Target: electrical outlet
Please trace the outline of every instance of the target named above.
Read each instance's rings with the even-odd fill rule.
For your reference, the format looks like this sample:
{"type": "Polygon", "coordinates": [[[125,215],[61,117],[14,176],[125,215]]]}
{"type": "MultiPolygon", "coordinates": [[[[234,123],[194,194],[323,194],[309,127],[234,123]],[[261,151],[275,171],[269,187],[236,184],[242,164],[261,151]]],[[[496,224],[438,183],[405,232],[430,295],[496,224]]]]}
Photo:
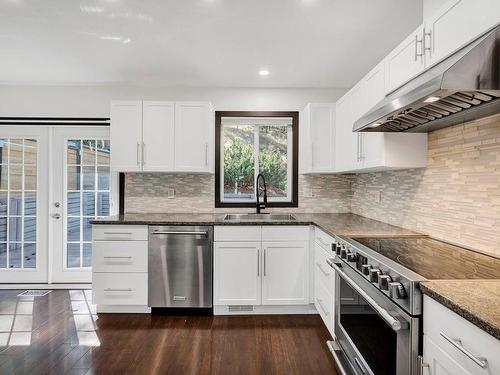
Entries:
{"type": "Polygon", "coordinates": [[[173,188],[168,188],[167,193],[167,197],[168,199],[172,199],[175,198],[175,189],[173,188]]]}

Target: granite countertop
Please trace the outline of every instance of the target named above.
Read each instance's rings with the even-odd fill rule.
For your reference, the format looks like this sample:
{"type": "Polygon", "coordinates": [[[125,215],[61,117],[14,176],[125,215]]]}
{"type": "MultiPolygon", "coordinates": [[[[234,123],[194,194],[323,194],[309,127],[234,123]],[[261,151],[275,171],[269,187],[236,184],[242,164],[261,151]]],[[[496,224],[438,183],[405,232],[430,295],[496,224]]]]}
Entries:
{"type": "Polygon", "coordinates": [[[500,340],[500,280],[496,279],[492,280],[443,280],[425,281],[420,283],[420,288],[424,294],[429,296],[467,320],[485,331],[496,338],[500,340]]]}
{"type": "Polygon", "coordinates": [[[330,214],[326,213],[317,214],[311,213],[293,213],[297,220],[291,221],[274,221],[270,222],[254,221],[223,221],[225,214],[211,213],[191,213],[169,214],[137,214],[133,214],[117,215],[92,221],[93,224],[114,224],[137,225],[316,225],[324,231],[331,235],[342,235],[352,237],[391,237],[422,236],[422,234],[350,213],[334,213],[330,214]]]}

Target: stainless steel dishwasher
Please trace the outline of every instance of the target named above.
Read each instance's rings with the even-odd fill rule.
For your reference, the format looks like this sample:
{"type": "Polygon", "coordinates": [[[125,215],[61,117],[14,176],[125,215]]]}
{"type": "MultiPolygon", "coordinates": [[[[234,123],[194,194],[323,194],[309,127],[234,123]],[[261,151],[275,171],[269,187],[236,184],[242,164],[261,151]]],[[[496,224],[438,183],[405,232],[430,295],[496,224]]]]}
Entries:
{"type": "Polygon", "coordinates": [[[148,261],[149,307],[212,308],[212,303],[213,227],[205,226],[149,226],[149,250],[148,261]]]}

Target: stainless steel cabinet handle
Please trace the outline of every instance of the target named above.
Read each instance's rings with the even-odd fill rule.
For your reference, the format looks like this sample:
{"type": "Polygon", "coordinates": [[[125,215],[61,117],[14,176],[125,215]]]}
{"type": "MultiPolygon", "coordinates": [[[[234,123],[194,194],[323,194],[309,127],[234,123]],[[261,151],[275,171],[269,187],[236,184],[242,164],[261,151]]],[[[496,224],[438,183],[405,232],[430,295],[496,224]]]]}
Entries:
{"type": "Polygon", "coordinates": [[[266,249],[264,249],[264,256],[263,261],[264,265],[263,263],[264,271],[263,269],[264,275],[265,277],[266,275],[266,249]]]}
{"type": "Polygon", "coordinates": [[[260,276],[260,251],[258,248],[257,253],[257,276],[260,276]]]}
{"type": "Polygon", "coordinates": [[[320,263],[316,263],[316,264],[319,269],[325,276],[329,276],[329,273],[325,271],[322,267],[322,264],[320,263]]]}
{"type": "Polygon", "coordinates": [[[333,259],[328,258],[327,262],[356,292],[360,294],[363,298],[386,322],[394,331],[398,331],[408,326],[404,323],[393,317],[388,311],[383,308],[360,287],[347,276],[333,261],[333,259]]]}
{"type": "Polygon", "coordinates": [[[425,54],[425,51],[429,51],[429,54],[432,54],[432,30],[426,32],[424,28],[423,46],[423,51],[425,54]],[[429,42],[427,47],[427,45],[426,38],[429,37],[429,42]]]}
{"type": "Polygon", "coordinates": [[[136,156],[137,166],[140,166],[141,165],[140,158],[140,142],[137,142],[136,156]]]}
{"type": "Polygon", "coordinates": [[[485,369],[488,367],[488,363],[486,359],[487,358],[479,357],[475,356],[464,347],[460,339],[455,339],[450,337],[444,333],[440,331],[440,335],[452,345],[460,351],[470,359],[476,364],[483,369],[485,369]]]}
{"type": "Polygon", "coordinates": [[[144,167],[146,162],[145,159],[145,148],[146,146],[144,142],[142,144],[141,154],[142,156],[142,164],[144,167]]]}
{"type": "Polygon", "coordinates": [[[418,46],[420,43],[421,49],[422,51],[423,49],[423,37],[420,41],[418,38],[418,35],[416,35],[415,38],[415,61],[419,60],[418,59],[418,57],[423,57],[423,51],[420,53],[418,53],[418,46]]]}
{"type": "Polygon", "coordinates": [[[318,303],[318,304],[323,311],[325,315],[329,315],[329,313],[324,306],[322,300],[318,298],[316,298],[316,300],[318,303]]]}
{"type": "Polygon", "coordinates": [[[105,235],[131,235],[134,233],[130,232],[104,232],[105,235]]]}
{"type": "Polygon", "coordinates": [[[205,148],[205,166],[208,167],[208,155],[209,151],[208,153],[209,148],[208,143],[206,143],[205,148]]]}
{"type": "Polygon", "coordinates": [[[121,289],[105,288],[104,291],[107,292],[131,292],[132,290],[131,288],[121,289]]]}
{"type": "Polygon", "coordinates": [[[208,234],[208,232],[202,231],[155,231],[150,234],[155,235],[202,235],[207,236],[208,234]]]}
{"type": "Polygon", "coordinates": [[[132,259],[132,256],[105,256],[102,258],[107,259],[132,259]]]}

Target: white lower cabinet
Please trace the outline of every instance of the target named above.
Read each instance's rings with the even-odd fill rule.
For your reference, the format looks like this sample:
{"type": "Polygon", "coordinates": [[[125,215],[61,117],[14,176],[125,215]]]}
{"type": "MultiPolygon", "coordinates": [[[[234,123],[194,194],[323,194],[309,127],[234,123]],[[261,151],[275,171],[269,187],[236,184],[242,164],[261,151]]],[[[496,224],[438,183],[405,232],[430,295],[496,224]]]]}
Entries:
{"type": "MultiPolygon", "coordinates": [[[[243,306],[259,307],[263,313],[271,313],[275,312],[286,313],[286,305],[290,308],[295,305],[309,305],[309,227],[295,226],[215,226],[213,235],[216,240],[214,246],[214,307],[228,307],[227,311],[219,310],[225,312],[232,311],[243,306]]],[[[297,309],[289,312],[299,312],[297,309]]]]}
{"type": "Polygon", "coordinates": [[[427,374],[432,375],[473,375],[493,375],[500,374],[500,340],[495,338],[428,296],[424,296],[424,308],[423,313],[424,325],[424,338],[423,351],[424,363],[428,368],[427,374]]]}
{"type": "Polygon", "coordinates": [[[145,306],[148,302],[148,277],[147,273],[93,273],[93,299],[95,304],[100,305],[124,305],[129,306],[134,305],[145,306]]]}
{"type": "Polygon", "coordinates": [[[288,242],[263,242],[262,246],[263,250],[263,262],[262,305],[282,305],[307,304],[309,297],[308,289],[309,285],[309,275],[308,271],[309,265],[309,261],[308,242],[292,241],[288,242]]]}
{"type": "Polygon", "coordinates": [[[261,303],[261,276],[260,274],[261,242],[216,242],[214,248],[214,305],[257,305],[261,303]]]}

